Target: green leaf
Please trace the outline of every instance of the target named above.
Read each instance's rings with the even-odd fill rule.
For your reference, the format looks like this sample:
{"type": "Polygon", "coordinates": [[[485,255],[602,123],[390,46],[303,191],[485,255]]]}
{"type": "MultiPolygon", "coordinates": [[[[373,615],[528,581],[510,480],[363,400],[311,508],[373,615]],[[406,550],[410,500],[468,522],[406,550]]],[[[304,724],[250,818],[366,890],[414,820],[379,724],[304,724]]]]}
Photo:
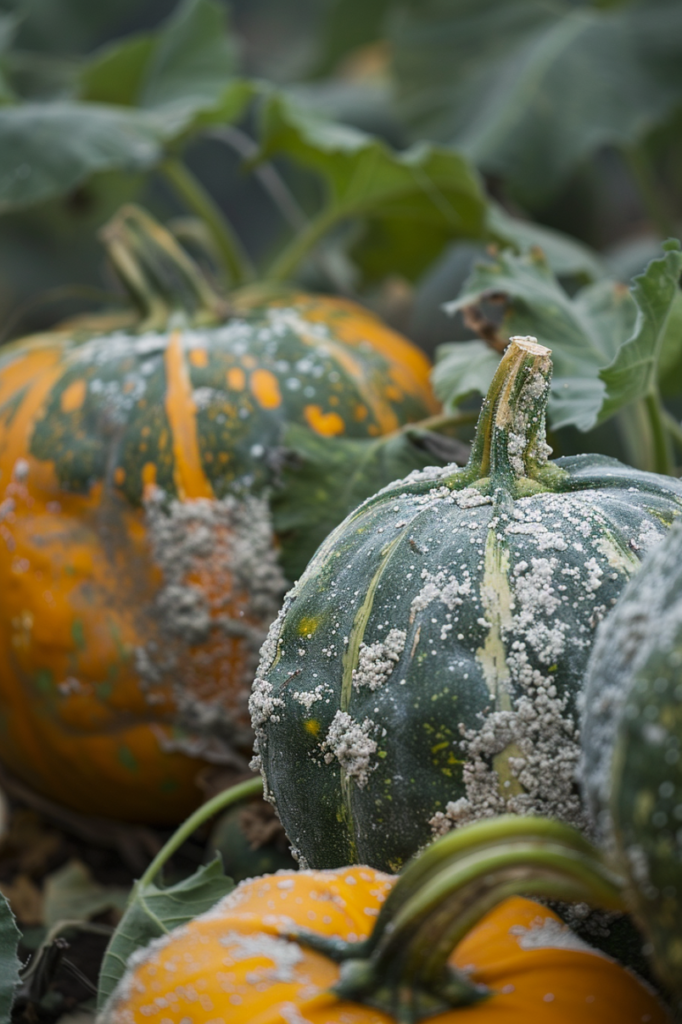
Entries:
{"type": "Polygon", "coordinates": [[[21,936],[8,902],[4,896],[0,893],[0,1023],[5,1024],[10,1020],[11,1010],[13,1004],[15,991],[20,981],[20,974],[21,964],[17,955],[17,949],[21,936]]]}
{"type": "Polygon", "coordinates": [[[6,13],[0,15],[0,104],[12,102],[14,95],[10,85],[5,75],[2,65],[2,55],[10,48],[18,23],[17,15],[6,13]]]}
{"type": "Polygon", "coordinates": [[[431,378],[433,389],[446,411],[455,409],[463,399],[474,393],[485,396],[491,383],[500,360],[500,354],[482,341],[475,340],[445,344],[438,347],[436,355],[437,362],[432,372],[431,378]]]}
{"type": "Polygon", "coordinates": [[[319,174],[326,186],[326,198],[322,209],[275,265],[270,276],[279,279],[287,278],[300,259],[331,227],[343,220],[362,218],[371,224],[371,231],[352,253],[360,264],[365,263],[373,276],[388,272],[415,276],[437,255],[447,241],[459,237],[482,237],[484,230],[485,201],[479,179],[465,159],[450,150],[421,143],[399,154],[375,137],[349,126],[329,121],[275,93],[266,98],[261,113],[261,158],[283,155],[319,174]]]}
{"type": "Polygon", "coordinates": [[[105,886],[95,881],[86,865],[77,860],[71,860],[46,878],[44,888],[44,924],[49,928],[61,921],[72,920],[88,920],[105,911],[113,909],[124,910],[128,896],[127,890],[111,886],[105,886]]]}
{"type": "MultiPolygon", "coordinates": [[[[69,191],[96,171],[117,169],[135,171],[148,169],[161,158],[163,132],[144,113],[105,105],[56,102],[28,104],[0,109],[0,210],[32,204],[69,191]]],[[[173,126],[169,121],[165,128],[171,135],[173,126]]]]}
{"type": "Polygon", "coordinates": [[[446,305],[447,312],[474,307],[479,329],[502,343],[513,335],[532,335],[553,351],[554,375],[548,413],[554,428],[573,425],[586,432],[630,402],[649,393],[654,385],[668,320],[678,293],[678,282],[682,268],[682,253],[672,247],[660,258],[651,262],[642,276],[635,278],[632,290],[617,282],[603,280],[579,290],[572,299],[561,287],[540,251],[521,256],[503,251],[494,262],[477,265],[457,300],[446,305]],[[501,325],[486,319],[490,300],[505,299],[508,304],[501,325]]]}
{"type": "Polygon", "coordinates": [[[91,102],[129,106],[133,106],[137,104],[146,72],[157,42],[156,37],[150,33],[141,33],[107,45],[97,51],[80,73],[80,99],[91,102]]]}
{"type": "Polygon", "coordinates": [[[634,279],[631,293],[638,309],[633,335],[621,345],[612,363],[599,373],[606,386],[606,398],[599,415],[599,422],[606,419],[627,403],[655,392],[657,385],[658,365],[670,315],[679,292],[680,276],[682,272],[682,254],[679,241],[671,240],[664,244],[664,257],[652,261],[644,273],[634,279]]]}
{"type": "Polygon", "coordinates": [[[487,222],[490,233],[500,241],[512,246],[519,252],[524,253],[536,247],[541,248],[552,271],[559,277],[581,277],[587,280],[597,280],[605,276],[605,269],[598,255],[586,245],[563,233],[534,222],[521,220],[508,214],[499,204],[490,201],[487,222]]]}
{"type": "Polygon", "coordinates": [[[139,96],[139,106],[154,108],[178,104],[196,111],[212,107],[219,100],[235,71],[235,49],[227,33],[225,7],[216,0],[182,0],[162,28],[152,55],[139,96]]]}
{"type": "Polygon", "coordinates": [[[316,76],[326,75],[333,71],[342,58],[357,48],[377,41],[381,38],[384,20],[394,0],[374,0],[370,3],[365,0],[334,0],[326,17],[319,53],[312,74],[316,76]]]}
{"type": "Polygon", "coordinates": [[[682,98],[682,66],[679,43],[682,33],[682,6],[678,0],[635,0],[631,2],[590,2],[586,0],[411,0],[393,18],[391,40],[399,107],[415,134],[456,145],[486,171],[503,176],[522,199],[533,205],[545,203],[578,164],[603,145],[633,146],[657,124],[665,120],[682,98]]]}
{"type": "Polygon", "coordinates": [[[235,887],[233,881],[223,874],[221,860],[219,856],[208,865],[200,868],[190,876],[177,884],[164,888],[151,884],[142,887],[138,881],[133,888],[126,911],[117,928],[106,951],[99,978],[98,1008],[102,1007],[124,974],[129,959],[133,952],[208,910],[235,887]]]}
{"type": "Polygon", "coordinates": [[[425,466],[445,463],[419,442],[428,433],[416,425],[374,440],[319,437],[304,427],[292,425],[285,432],[283,446],[289,457],[282,473],[281,487],[273,493],[271,500],[274,529],[282,541],[281,561],[286,577],[291,580],[297,579],[318,546],[343,518],[365,499],[387,484],[425,466]]]}
{"type": "Polygon", "coordinates": [[[183,0],[156,33],[140,33],[104,47],[90,60],[81,73],[81,98],[88,101],[136,106],[149,109],[180,107],[187,117],[191,113],[212,108],[219,103],[235,71],[235,50],[227,31],[225,8],[214,0],[183,0]]]}

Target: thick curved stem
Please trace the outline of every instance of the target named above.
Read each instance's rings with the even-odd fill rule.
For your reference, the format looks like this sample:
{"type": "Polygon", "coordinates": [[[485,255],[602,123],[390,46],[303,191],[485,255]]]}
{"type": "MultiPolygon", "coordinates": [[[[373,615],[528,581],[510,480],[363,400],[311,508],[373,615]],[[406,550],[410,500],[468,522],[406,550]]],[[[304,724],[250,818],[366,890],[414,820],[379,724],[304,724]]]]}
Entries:
{"type": "Polygon", "coordinates": [[[143,312],[142,329],[165,329],[171,314],[180,310],[190,322],[197,324],[212,324],[224,319],[228,311],[227,303],[212,288],[197,266],[169,232],[140,207],[130,203],[120,209],[114,217],[101,230],[100,235],[118,275],[143,312]]]}
{"type": "Polygon", "coordinates": [[[343,965],[335,991],[341,996],[375,1006],[409,1024],[452,1007],[466,1005],[486,996],[486,992],[448,964],[453,950],[467,933],[498,903],[512,895],[526,895],[589,903],[612,910],[625,910],[622,881],[611,872],[596,849],[571,827],[546,819],[506,816],[459,829],[438,840],[405,869],[383,906],[371,936],[362,943],[346,943],[297,932],[295,938],[322,951],[343,965]]]}

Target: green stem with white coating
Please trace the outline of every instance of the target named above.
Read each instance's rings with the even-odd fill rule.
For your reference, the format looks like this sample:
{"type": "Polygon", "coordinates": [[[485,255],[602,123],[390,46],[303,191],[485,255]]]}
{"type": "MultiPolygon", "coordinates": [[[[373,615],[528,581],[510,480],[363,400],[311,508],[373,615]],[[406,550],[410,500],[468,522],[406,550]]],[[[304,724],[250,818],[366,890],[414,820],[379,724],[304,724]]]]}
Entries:
{"type": "Polygon", "coordinates": [[[536,896],[570,902],[586,902],[610,910],[625,910],[621,879],[612,873],[599,854],[577,831],[561,823],[541,818],[505,816],[458,829],[438,840],[407,866],[382,907],[372,934],[363,942],[350,943],[305,932],[291,933],[296,940],[318,950],[341,964],[340,980],[334,989],[338,996],[377,1007],[405,1024],[413,1024],[436,1013],[475,1002],[491,994],[448,964],[452,951],[480,920],[501,901],[513,895],[536,896]]]}
{"type": "Polygon", "coordinates": [[[562,470],[548,462],[549,449],[545,442],[546,410],[552,370],[551,350],[538,344],[533,337],[513,337],[502,358],[481,409],[469,461],[464,471],[471,484],[492,494],[501,493],[517,496],[551,488],[565,475],[562,470]]]}

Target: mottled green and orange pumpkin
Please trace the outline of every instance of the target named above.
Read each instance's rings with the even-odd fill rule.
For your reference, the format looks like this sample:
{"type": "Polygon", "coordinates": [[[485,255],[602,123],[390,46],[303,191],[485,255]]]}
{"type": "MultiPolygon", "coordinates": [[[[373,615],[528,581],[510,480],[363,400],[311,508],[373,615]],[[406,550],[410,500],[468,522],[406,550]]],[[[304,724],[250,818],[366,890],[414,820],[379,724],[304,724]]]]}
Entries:
{"type": "Polygon", "coordinates": [[[286,424],[299,424],[325,438],[377,436],[434,411],[425,356],[367,311],[343,299],[293,293],[241,304],[239,315],[228,311],[169,236],[138,209],[126,208],[109,227],[105,240],[113,262],[145,312],[141,324],[104,330],[82,323],[7,345],[0,356],[0,759],[9,770],[37,790],[80,811],[155,822],[180,820],[201,797],[194,778],[202,765],[215,760],[244,770],[250,741],[246,703],[258,648],[285,588],[268,502],[275,455],[286,424]]]}

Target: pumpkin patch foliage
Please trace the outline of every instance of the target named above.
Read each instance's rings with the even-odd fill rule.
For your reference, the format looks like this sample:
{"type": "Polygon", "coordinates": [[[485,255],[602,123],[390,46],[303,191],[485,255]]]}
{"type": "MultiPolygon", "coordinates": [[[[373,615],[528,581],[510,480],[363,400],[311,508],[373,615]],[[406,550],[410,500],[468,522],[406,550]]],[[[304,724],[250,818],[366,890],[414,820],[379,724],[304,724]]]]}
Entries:
{"type": "Polygon", "coordinates": [[[0,1024],[474,1024],[670,1024],[682,1020],[682,630],[679,594],[682,557],[682,6],[675,0],[55,0],[0,1],[0,1024]]]}

